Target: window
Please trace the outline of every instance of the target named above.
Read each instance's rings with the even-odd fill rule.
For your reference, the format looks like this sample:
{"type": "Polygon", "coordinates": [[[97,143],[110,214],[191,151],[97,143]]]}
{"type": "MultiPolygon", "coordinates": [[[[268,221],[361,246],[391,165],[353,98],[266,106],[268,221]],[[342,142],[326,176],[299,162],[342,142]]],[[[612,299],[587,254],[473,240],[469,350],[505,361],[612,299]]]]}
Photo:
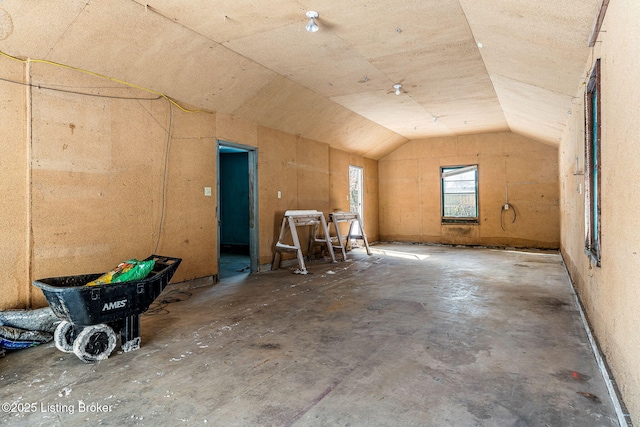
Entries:
{"type": "MultiPolygon", "coordinates": [[[[364,181],[363,176],[363,168],[361,167],[349,165],[349,192],[350,212],[355,212],[359,214],[362,221],[364,221],[363,216],[363,207],[364,197],[363,185],[364,181]]],[[[362,238],[359,223],[357,220],[352,222],[349,230],[350,234],[353,238],[362,238]]]]}
{"type": "Polygon", "coordinates": [[[592,71],[587,87],[585,98],[585,223],[586,236],[585,243],[587,254],[596,261],[596,265],[600,266],[601,254],[601,149],[601,138],[600,101],[601,97],[600,82],[600,60],[598,59],[592,71]]]}
{"type": "Polygon", "coordinates": [[[442,222],[477,222],[478,218],[478,169],[476,164],[469,166],[441,167],[441,174],[442,198],[442,222]]]}

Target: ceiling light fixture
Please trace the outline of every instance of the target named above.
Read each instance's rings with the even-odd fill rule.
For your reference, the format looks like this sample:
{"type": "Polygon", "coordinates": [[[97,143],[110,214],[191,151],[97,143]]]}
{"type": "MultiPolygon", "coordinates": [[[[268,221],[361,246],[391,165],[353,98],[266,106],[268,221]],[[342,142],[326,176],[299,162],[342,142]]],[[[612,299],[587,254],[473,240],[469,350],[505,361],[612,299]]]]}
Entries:
{"type": "Polygon", "coordinates": [[[400,84],[396,84],[393,86],[395,90],[395,94],[398,95],[402,94],[401,93],[401,91],[402,85],[400,84]]]}
{"type": "Polygon", "coordinates": [[[314,11],[308,11],[307,13],[306,11],[306,16],[310,19],[305,28],[309,32],[314,32],[318,31],[319,28],[314,19],[317,19],[319,15],[318,12],[314,11]]]}

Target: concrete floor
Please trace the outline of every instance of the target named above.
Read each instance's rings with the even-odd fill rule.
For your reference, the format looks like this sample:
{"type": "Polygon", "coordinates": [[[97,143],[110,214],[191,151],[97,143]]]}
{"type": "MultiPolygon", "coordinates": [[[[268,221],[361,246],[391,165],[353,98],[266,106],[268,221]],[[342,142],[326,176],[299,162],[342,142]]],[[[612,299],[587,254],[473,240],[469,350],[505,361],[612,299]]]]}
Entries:
{"type": "Polygon", "coordinates": [[[558,254],[412,245],[376,245],[372,257],[359,250],[350,252],[351,262],[309,262],[309,275],[294,275],[287,269],[231,278],[211,287],[190,290],[191,296],[173,291],[168,298],[175,301],[153,316],[142,318],[142,348],[131,353],[114,352],[110,358],[97,364],[84,364],[75,355],[62,353],[51,344],[12,353],[0,360],[0,401],[12,403],[23,412],[0,413],[1,425],[52,426],[104,425],[176,426],[180,425],[249,426],[617,426],[615,411],[587,339],[561,259],[558,254]]]}
{"type": "Polygon", "coordinates": [[[221,253],[219,260],[219,271],[218,275],[220,280],[224,280],[241,275],[247,275],[250,271],[250,258],[248,255],[221,253]]]}

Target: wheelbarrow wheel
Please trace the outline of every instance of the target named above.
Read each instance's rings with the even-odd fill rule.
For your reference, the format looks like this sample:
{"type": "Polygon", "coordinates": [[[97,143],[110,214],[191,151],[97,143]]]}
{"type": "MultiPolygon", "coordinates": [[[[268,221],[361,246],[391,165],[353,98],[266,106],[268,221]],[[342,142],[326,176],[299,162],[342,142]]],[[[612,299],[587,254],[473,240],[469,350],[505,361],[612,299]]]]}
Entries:
{"type": "Polygon", "coordinates": [[[85,327],[78,335],[73,344],[73,351],[77,357],[87,363],[93,363],[107,358],[116,346],[116,334],[112,328],[105,324],[98,324],[85,327]]]}
{"type": "Polygon", "coordinates": [[[75,325],[70,322],[66,321],[61,321],[54,331],[54,342],[57,349],[63,352],[68,353],[73,353],[74,351],[73,345],[75,337],[77,336],[77,329],[75,325]]]}

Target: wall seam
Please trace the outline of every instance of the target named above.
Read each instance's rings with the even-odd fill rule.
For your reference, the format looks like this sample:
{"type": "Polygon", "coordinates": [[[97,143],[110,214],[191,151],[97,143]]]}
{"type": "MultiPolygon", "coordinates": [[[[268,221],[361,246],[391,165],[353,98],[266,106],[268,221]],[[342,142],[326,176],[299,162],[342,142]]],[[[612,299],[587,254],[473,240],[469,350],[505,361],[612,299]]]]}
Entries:
{"type": "Polygon", "coordinates": [[[27,220],[26,252],[27,260],[27,308],[32,308],[33,304],[33,291],[30,285],[33,280],[33,233],[32,210],[33,205],[32,190],[33,185],[32,172],[32,144],[33,140],[32,133],[32,98],[31,75],[31,68],[30,61],[26,61],[25,66],[25,103],[26,125],[25,133],[26,153],[27,172],[26,176],[27,182],[27,208],[26,212],[27,220]]]}

